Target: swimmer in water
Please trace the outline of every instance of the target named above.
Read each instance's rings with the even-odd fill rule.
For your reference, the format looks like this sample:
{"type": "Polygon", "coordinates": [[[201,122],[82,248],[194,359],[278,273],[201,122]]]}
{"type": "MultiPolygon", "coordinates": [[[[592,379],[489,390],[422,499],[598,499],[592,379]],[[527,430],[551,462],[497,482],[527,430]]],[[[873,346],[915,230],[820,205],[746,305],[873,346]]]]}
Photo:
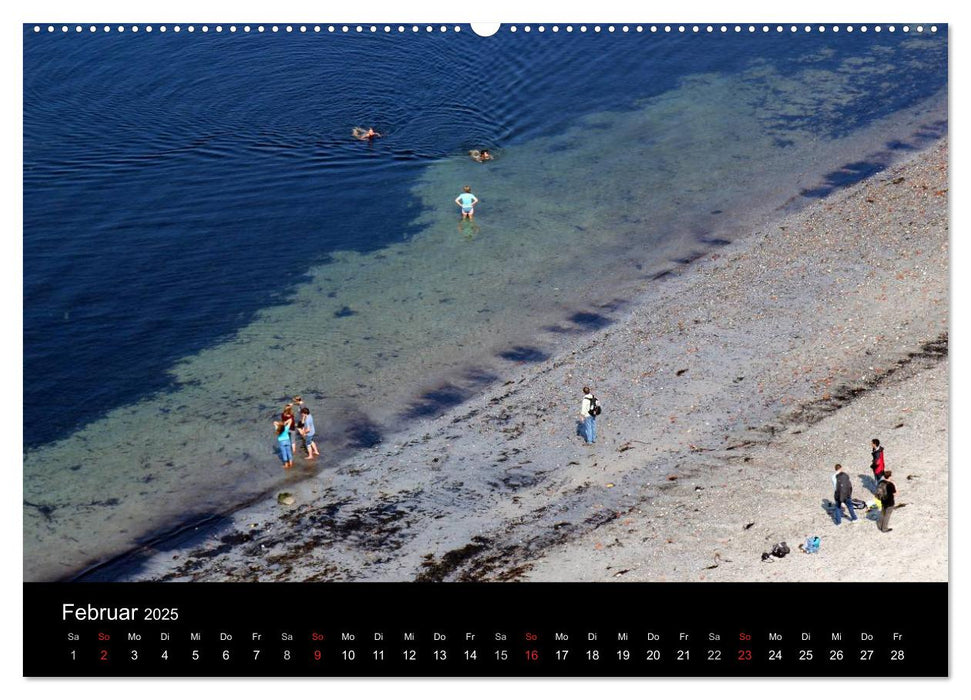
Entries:
{"type": "Polygon", "coordinates": [[[469,153],[470,157],[477,162],[483,162],[488,161],[493,159],[493,157],[488,150],[483,149],[482,151],[476,150],[471,150],[469,153]]]}
{"type": "Polygon", "coordinates": [[[456,204],[460,206],[462,211],[462,220],[468,219],[473,221],[474,215],[474,207],[479,201],[477,197],[471,193],[471,186],[464,186],[463,191],[455,200],[456,204]]]}
{"type": "Polygon", "coordinates": [[[377,137],[383,136],[370,127],[366,130],[359,127],[354,127],[352,130],[352,135],[360,140],[369,141],[377,137]]]}

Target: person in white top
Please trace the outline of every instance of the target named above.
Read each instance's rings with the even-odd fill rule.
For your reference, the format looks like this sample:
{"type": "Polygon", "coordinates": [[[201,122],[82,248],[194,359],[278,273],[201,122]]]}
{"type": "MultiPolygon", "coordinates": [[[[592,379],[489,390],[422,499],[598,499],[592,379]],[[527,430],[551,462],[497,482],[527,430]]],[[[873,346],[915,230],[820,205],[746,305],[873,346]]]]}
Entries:
{"type": "Polygon", "coordinates": [[[596,440],[596,418],[590,411],[596,403],[596,399],[591,392],[590,387],[583,387],[584,396],[581,403],[580,414],[583,420],[583,434],[586,444],[594,444],[596,440]]]}

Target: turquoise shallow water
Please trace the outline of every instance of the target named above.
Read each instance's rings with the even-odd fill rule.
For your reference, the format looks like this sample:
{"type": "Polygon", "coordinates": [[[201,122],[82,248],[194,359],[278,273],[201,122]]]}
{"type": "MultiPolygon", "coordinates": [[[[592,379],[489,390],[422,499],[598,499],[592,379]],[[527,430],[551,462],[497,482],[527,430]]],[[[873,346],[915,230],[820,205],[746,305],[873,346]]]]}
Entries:
{"type": "MultiPolygon", "coordinates": [[[[29,446],[25,458],[25,578],[63,577],[173,528],[212,517],[293,480],[314,477],[357,448],[375,443],[465,400],[515,369],[550,356],[577,336],[616,321],[632,298],[649,293],[655,280],[747,231],[884,167],[896,158],[940,136],[946,127],[946,100],[942,85],[877,114],[859,117],[860,104],[889,90],[887,75],[942,71],[940,45],[915,38],[889,48],[879,43],[846,55],[825,46],[805,47],[796,64],[759,57],[732,58],[732,69],[685,72],[665,90],[628,90],[612,103],[556,114],[556,129],[532,128],[499,144],[494,163],[474,163],[457,147],[449,153],[424,152],[421,167],[404,174],[375,147],[346,176],[354,195],[345,236],[366,237],[372,226],[381,227],[381,245],[336,247],[320,260],[298,266],[275,298],[237,321],[221,338],[168,363],[166,390],[138,393],[50,443],[29,446]],[[284,475],[274,454],[270,422],[285,400],[300,392],[316,415],[323,459],[284,475]],[[474,227],[460,224],[454,198],[465,183],[481,198],[474,227]]],[[[263,222],[267,240],[259,255],[272,257],[278,247],[322,247],[294,218],[263,222]]],[[[174,315],[149,318],[149,325],[207,324],[233,296],[213,283],[204,309],[194,321],[174,315]]],[[[551,89],[514,62],[504,69],[529,92],[551,89]]],[[[312,176],[298,156],[276,184],[284,189],[312,176]]],[[[312,197],[283,203],[282,210],[323,216],[312,197]]],[[[162,276],[158,291],[178,288],[178,265],[162,276]]],[[[166,268],[167,243],[162,238],[149,258],[166,268]]],[[[148,331],[138,347],[150,355],[159,341],[148,331]]],[[[270,145],[286,160],[287,132],[270,145]]],[[[497,123],[510,123],[498,98],[493,102],[497,123]]],[[[233,207],[223,208],[219,217],[235,222],[233,207]]],[[[197,298],[191,290],[180,289],[188,307],[197,298]]],[[[245,190],[257,210],[257,190],[245,190]]],[[[219,196],[203,200],[219,207],[219,196]]]]}

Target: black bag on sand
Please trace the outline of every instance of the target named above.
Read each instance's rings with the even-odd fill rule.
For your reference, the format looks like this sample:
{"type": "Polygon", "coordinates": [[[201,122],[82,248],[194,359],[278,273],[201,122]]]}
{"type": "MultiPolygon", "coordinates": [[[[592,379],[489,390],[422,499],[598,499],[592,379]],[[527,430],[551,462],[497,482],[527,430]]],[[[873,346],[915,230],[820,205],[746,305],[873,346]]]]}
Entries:
{"type": "Polygon", "coordinates": [[[762,555],[762,562],[771,558],[769,557],[784,558],[790,551],[790,549],[784,541],[773,546],[770,552],[764,552],[762,555]]]}

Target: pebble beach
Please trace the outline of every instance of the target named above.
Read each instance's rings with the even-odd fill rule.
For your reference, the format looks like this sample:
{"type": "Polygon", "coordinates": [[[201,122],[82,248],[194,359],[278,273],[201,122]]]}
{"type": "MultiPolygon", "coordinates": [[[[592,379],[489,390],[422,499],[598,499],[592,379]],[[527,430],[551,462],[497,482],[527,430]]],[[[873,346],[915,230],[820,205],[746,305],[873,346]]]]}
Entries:
{"type": "Polygon", "coordinates": [[[228,515],[219,524],[143,550],[119,564],[113,579],[172,581],[947,581],[948,564],[948,346],[949,304],[948,149],[946,138],[879,173],[714,248],[653,281],[636,301],[600,310],[619,320],[576,337],[575,345],[549,358],[525,360],[484,393],[303,481],[228,515]],[[873,512],[854,525],[836,526],[827,509],[834,463],[841,462],[853,480],[854,498],[871,500],[870,439],[880,438],[899,491],[889,534],[878,532],[873,512]],[[577,433],[581,388],[589,384],[603,405],[596,445],[585,446],[577,433]],[[761,555],[783,540],[793,550],[786,558],[763,561],[761,555]],[[797,546],[812,534],[822,538],[819,554],[802,554],[797,546]]]}

